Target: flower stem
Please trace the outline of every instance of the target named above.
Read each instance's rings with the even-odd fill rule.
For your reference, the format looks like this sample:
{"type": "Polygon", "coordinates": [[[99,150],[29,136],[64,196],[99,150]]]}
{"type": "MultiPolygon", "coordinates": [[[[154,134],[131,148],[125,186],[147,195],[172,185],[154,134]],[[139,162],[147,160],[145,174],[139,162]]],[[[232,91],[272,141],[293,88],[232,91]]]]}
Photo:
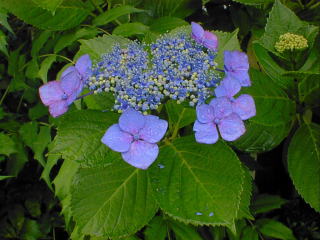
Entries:
{"type": "Polygon", "coordinates": [[[38,57],[54,56],[56,56],[64,59],[68,61],[73,64],[75,64],[75,62],[74,62],[70,59],[64,56],[56,54],[45,54],[38,57]]]}

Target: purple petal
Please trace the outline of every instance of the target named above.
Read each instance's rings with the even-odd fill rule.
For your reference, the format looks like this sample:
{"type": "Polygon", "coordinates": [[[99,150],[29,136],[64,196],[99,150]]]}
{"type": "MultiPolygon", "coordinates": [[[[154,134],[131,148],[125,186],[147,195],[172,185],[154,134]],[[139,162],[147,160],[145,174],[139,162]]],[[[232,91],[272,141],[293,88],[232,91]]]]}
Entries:
{"type": "Polygon", "coordinates": [[[218,39],[216,35],[208,31],[206,31],[204,32],[203,45],[206,47],[212,50],[216,50],[218,47],[218,39]]]}
{"type": "Polygon", "coordinates": [[[249,64],[247,55],[243,52],[237,51],[224,51],[224,64],[227,69],[227,71],[232,70],[249,70],[249,64]]]}
{"type": "Polygon", "coordinates": [[[77,61],[75,65],[75,66],[78,71],[82,76],[82,81],[85,81],[88,77],[90,75],[92,62],[91,61],[90,56],[88,54],[84,54],[86,55],[81,56],[77,61]]]}
{"type": "Polygon", "coordinates": [[[139,131],[139,137],[145,141],[150,143],[154,143],[159,142],[166,132],[168,125],[167,121],[160,119],[159,118],[159,117],[151,115],[148,115],[144,117],[145,119],[145,124],[143,128],[139,131]]]}
{"type": "Polygon", "coordinates": [[[51,81],[46,84],[42,85],[39,89],[39,93],[41,100],[43,103],[43,104],[47,106],[54,103],[55,102],[62,100],[62,97],[64,93],[62,89],[59,81],[51,81]]]}
{"type": "Polygon", "coordinates": [[[227,76],[228,76],[237,80],[238,80],[241,86],[246,87],[251,86],[251,83],[249,75],[247,70],[237,70],[233,72],[227,72],[227,76]]]}
{"type": "Polygon", "coordinates": [[[159,151],[157,144],[154,144],[138,140],[140,141],[134,141],[131,145],[129,151],[122,153],[122,156],[125,161],[131,165],[137,168],[143,169],[147,169],[156,159],[158,155],[159,151]]]}
{"type": "Polygon", "coordinates": [[[55,102],[49,105],[49,112],[51,115],[51,116],[55,118],[63,114],[68,110],[68,106],[66,101],[65,100],[62,100],[55,102]]]}
{"type": "Polygon", "coordinates": [[[132,134],[133,135],[138,134],[141,128],[142,129],[144,127],[145,123],[145,116],[143,115],[139,112],[131,108],[130,108],[125,111],[122,114],[119,119],[119,125],[122,130],[132,134]]]}
{"type": "Polygon", "coordinates": [[[251,84],[250,79],[248,74],[249,66],[248,58],[246,54],[242,52],[238,51],[225,51],[224,54],[224,62],[226,73],[229,76],[238,80],[242,86],[250,86],[251,84]]]}
{"type": "Polygon", "coordinates": [[[234,112],[238,114],[242,120],[245,120],[250,118],[256,115],[256,110],[254,100],[251,95],[244,94],[242,95],[241,95],[232,103],[233,111],[234,112]]]}
{"type": "Polygon", "coordinates": [[[232,112],[232,104],[229,98],[225,97],[220,97],[212,99],[209,105],[213,107],[214,109],[214,118],[221,119],[231,114],[232,112]]]}
{"type": "Polygon", "coordinates": [[[201,27],[202,26],[194,22],[191,22],[192,33],[191,35],[193,39],[195,39],[198,43],[202,43],[202,41],[204,37],[204,29],[201,27]]]}
{"type": "Polygon", "coordinates": [[[201,104],[196,107],[197,119],[199,122],[204,123],[212,122],[214,118],[214,110],[212,106],[205,104],[201,104]]]}
{"type": "Polygon", "coordinates": [[[113,150],[119,152],[126,152],[128,151],[133,140],[133,137],[129,134],[121,130],[118,124],[112,124],[114,125],[110,126],[106,132],[101,140],[102,142],[103,143],[113,150]]]}
{"type": "Polygon", "coordinates": [[[83,85],[81,82],[81,79],[79,73],[78,73],[75,68],[74,71],[70,71],[61,78],[61,86],[65,93],[67,94],[68,98],[67,100],[68,104],[68,105],[72,103],[80,93],[82,91],[83,85]]]}
{"type": "Polygon", "coordinates": [[[193,129],[195,132],[195,137],[197,142],[199,143],[212,144],[217,142],[219,136],[218,135],[217,129],[215,124],[213,122],[205,123],[205,124],[198,122],[200,121],[195,121],[193,128],[193,129]]]}
{"type": "Polygon", "coordinates": [[[73,66],[69,66],[69,67],[65,69],[62,73],[60,77],[60,79],[64,77],[70,73],[76,71],[77,71],[75,67],[73,66]]]}
{"type": "Polygon", "coordinates": [[[215,89],[215,93],[216,97],[221,97],[225,96],[229,98],[231,98],[239,92],[241,88],[239,81],[228,76],[226,76],[221,82],[219,86],[215,89]]]}
{"type": "Polygon", "coordinates": [[[232,114],[228,116],[221,120],[221,121],[218,125],[219,130],[222,138],[227,141],[233,141],[235,140],[245,133],[245,127],[243,122],[239,116],[237,114],[233,113],[232,114]]]}

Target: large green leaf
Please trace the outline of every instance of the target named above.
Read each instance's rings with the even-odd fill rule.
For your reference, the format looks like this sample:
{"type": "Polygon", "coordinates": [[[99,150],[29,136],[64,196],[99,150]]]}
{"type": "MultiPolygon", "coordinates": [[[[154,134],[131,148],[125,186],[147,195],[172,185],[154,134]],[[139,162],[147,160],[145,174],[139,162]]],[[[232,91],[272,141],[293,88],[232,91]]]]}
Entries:
{"type": "Polygon", "coordinates": [[[254,53],[260,65],[264,71],[271,79],[274,82],[284,89],[292,89],[294,83],[294,79],[292,77],[288,76],[284,76],[287,72],[287,71],[278,65],[272,58],[265,48],[263,48],[260,44],[254,43],[253,46],[254,53]]]}
{"type": "Polygon", "coordinates": [[[320,101],[320,75],[312,75],[305,78],[298,84],[299,98],[301,102],[304,102],[309,104],[314,105],[318,104],[320,101]]]}
{"type": "Polygon", "coordinates": [[[55,53],[57,53],[64,49],[66,47],[70,45],[74,42],[79,39],[87,39],[95,37],[97,35],[98,31],[96,28],[91,28],[87,27],[89,28],[81,28],[79,29],[63,35],[61,36],[55,45],[54,50],[55,53]]]}
{"type": "Polygon", "coordinates": [[[275,1],[273,0],[233,0],[234,2],[238,2],[242,4],[249,5],[257,6],[265,4],[273,3],[275,1]]]}
{"type": "Polygon", "coordinates": [[[144,235],[146,240],[155,240],[153,239],[161,240],[165,240],[168,230],[167,222],[160,216],[155,216],[148,224],[144,232],[144,235]]]}
{"type": "Polygon", "coordinates": [[[129,235],[133,234],[145,225],[154,215],[158,207],[154,198],[151,186],[146,171],[140,170],[129,165],[123,161],[118,152],[118,160],[104,168],[83,168],[79,170],[74,179],[72,194],[72,211],[74,218],[82,233],[100,236],[117,237],[129,235]]]}
{"type": "Polygon", "coordinates": [[[277,238],[275,239],[290,240],[294,240],[296,239],[293,234],[291,229],[290,229],[282,223],[275,220],[269,219],[259,219],[256,224],[258,228],[258,229],[263,235],[273,238],[271,239],[277,238]]]}
{"type": "Polygon", "coordinates": [[[84,54],[89,54],[92,60],[99,60],[101,56],[102,55],[112,50],[112,49],[115,44],[119,44],[121,46],[125,46],[131,41],[127,39],[119,36],[106,35],[102,35],[104,36],[88,40],[80,40],[81,45],[79,50],[76,56],[76,58],[84,54]]]}
{"type": "Polygon", "coordinates": [[[259,41],[260,44],[269,51],[273,53],[278,56],[283,58],[283,55],[276,51],[274,47],[275,43],[279,40],[280,35],[287,33],[292,33],[302,35],[308,40],[309,47],[312,47],[314,41],[319,29],[316,26],[308,25],[308,23],[302,21],[288,8],[284,5],[278,0],[276,0],[274,5],[270,13],[265,30],[264,34],[259,41]]]}
{"type": "Polygon", "coordinates": [[[120,36],[127,37],[139,35],[144,35],[149,29],[149,27],[141,23],[137,22],[132,22],[134,23],[127,23],[120,25],[113,30],[112,34],[118,35],[120,36]]]}
{"type": "Polygon", "coordinates": [[[198,232],[197,231],[195,227],[191,225],[187,225],[182,223],[177,222],[177,221],[172,220],[168,222],[170,227],[173,231],[177,240],[190,240],[188,239],[197,240],[202,240],[202,238],[198,232]]]}
{"type": "Polygon", "coordinates": [[[44,9],[36,4],[31,0],[0,0],[0,5],[19,18],[27,23],[35,26],[41,29],[55,30],[65,30],[76,26],[82,22],[88,16],[90,12],[84,5],[81,0],[66,0],[59,6],[57,8],[54,16],[48,11],[44,9]]]}
{"type": "Polygon", "coordinates": [[[109,164],[118,154],[110,150],[100,141],[106,131],[112,124],[116,122],[117,115],[110,112],[106,113],[92,110],[83,110],[81,111],[76,111],[66,114],[61,121],[58,127],[57,135],[54,140],[54,146],[50,153],[61,154],[64,159],[76,161],[83,165],[90,166],[109,164]]]}
{"type": "MultiPolygon", "coordinates": [[[[55,194],[59,199],[62,206],[62,210],[61,212],[64,216],[66,228],[66,230],[70,231],[69,229],[71,225],[72,216],[71,211],[70,205],[71,203],[71,188],[73,181],[73,179],[77,171],[78,171],[79,165],[77,162],[73,161],[65,160],[59,170],[58,174],[55,178],[53,182],[53,183],[55,187],[55,194]]],[[[58,153],[57,157],[61,157],[58,153]]]]}
{"type": "Polygon", "coordinates": [[[143,5],[144,9],[148,9],[152,12],[152,16],[157,17],[170,16],[175,17],[184,18],[188,16],[197,9],[197,5],[200,9],[201,5],[202,4],[197,4],[197,2],[193,0],[194,1],[186,0],[174,0],[176,1],[168,0],[144,0],[143,5]]]}
{"type": "Polygon", "coordinates": [[[256,116],[246,121],[246,128],[247,130],[245,134],[233,143],[238,148],[244,151],[253,152],[260,152],[270,150],[279,144],[287,135],[291,127],[291,124],[295,115],[295,103],[287,97],[286,93],[281,90],[278,86],[271,81],[271,79],[264,74],[256,70],[252,69],[250,73],[252,84],[251,88],[242,88],[242,93],[250,94],[254,99],[256,107],[256,116]]]}
{"type": "Polygon", "coordinates": [[[93,21],[93,24],[98,26],[107,24],[111,22],[124,15],[135,13],[139,13],[144,12],[146,11],[142,9],[138,9],[132,6],[128,5],[121,5],[123,6],[116,7],[109,10],[96,17],[93,21]]]}
{"type": "Polygon", "coordinates": [[[288,153],[288,168],[290,176],[296,188],[301,195],[312,207],[318,211],[320,211],[320,125],[313,123],[309,124],[306,124],[300,127],[295,134],[292,139],[289,146],[288,153]]]}
{"type": "Polygon", "coordinates": [[[31,0],[35,3],[42,8],[46,10],[48,10],[52,12],[52,14],[54,14],[56,9],[62,4],[63,0],[31,0]]]}
{"type": "Polygon", "coordinates": [[[157,199],[162,209],[168,214],[174,218],[184,222],[199,225],[223,225],[233,228],[234,221],[238,216],[240,206],[246,207],[240,204],[245,185],[244,172],[240,162],[236,155],[227,145],[220,141],[213,145],[197,144],[193,137],[185,137],[174,140],[172,143],[169,142],[160,149],[160,153],[156,162],[151,168],[150,175],[157,199]]]}
{"type": "Polygon", "coordinates": [[[185,25],[189,25],[187,22],[182,19],[179,18],[166,16],[167,17],[161,17],[154,20],[150,26],[150,30],[154,32],[160,33],[164,33],[178,27],[185,25]]]}

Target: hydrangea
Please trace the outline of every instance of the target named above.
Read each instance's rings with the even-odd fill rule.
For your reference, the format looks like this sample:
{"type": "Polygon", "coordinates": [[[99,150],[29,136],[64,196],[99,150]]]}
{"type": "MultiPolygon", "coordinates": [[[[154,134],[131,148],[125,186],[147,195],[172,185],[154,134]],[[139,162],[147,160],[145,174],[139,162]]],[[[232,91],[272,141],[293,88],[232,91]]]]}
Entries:
{"type": "Polygon", "coordinates": [[[119,119],[119,123],[111,126],[106,132],[101,140],[106,145],[113,150],[121,153],[124,160],[131,165],[138,168],[146,169],[154,162],[158,155],[159,149],[156,143],[159,142],[166,132],[168,125],[167,121],[159,119],[157,116],[149,115],[144,115],[137,111],[131,108],[130,108],[123,112],[119,119]]]}
{"type": "Polygon", "coordinates": [[[39,93],[41,100],[43,104],[49,107],[49,112],[53,117],[57,117],[63,114],[68,110],[68,106],[74,101],[81,92],[83,88],[85,82],[90,74],[91,68],[91,61],[89,55],[82,55],[78,60],[75,65],[69,67],[62,73],[61,77],[61,81],[50,81],[49,83],[42,85],[39,89],[39,93]]]}
{"type": "Polygon", "coordinates": [[[218,39],[216,35],[208,31],[206,31],[198,24],[194,22],[192,22],[191,25],[192,29],[192,33],[191,35],[193,39],[195,39],[196,42],[203,45],[208,48],[212,50],[216,50],[218,47],[218,39]]]}
{"type": "Polygon", "coordinates": [[[251,83],[250,78],[248,72],[249,68],[249,64],[247,55],[245,53],[238,51],[224,51],[224,66],[226,75],[239,81],[240,85],[246,87],[251,86],[251,83]]]}
{"type": "Polygon", "coordinates": [[[308,42],[306,38],[304,36],[291,33],[287,33],[280,35],[279,39],[275,44],[275,48],[278,52],[282,53],[287,50],[293,51],[296,50],[300,50],[308,47],[308,42]]]}

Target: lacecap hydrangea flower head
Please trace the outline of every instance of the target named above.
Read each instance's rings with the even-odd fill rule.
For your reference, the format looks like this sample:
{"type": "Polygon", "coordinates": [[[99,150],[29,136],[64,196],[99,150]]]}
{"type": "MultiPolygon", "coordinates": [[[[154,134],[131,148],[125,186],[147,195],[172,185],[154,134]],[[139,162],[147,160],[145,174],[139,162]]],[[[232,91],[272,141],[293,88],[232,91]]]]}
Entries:
{"type": "Polygon", "coordinates": [[[155,161],[159,153],[158,144],[165,135],[168,127],[168,122],[154,115],[159,106],[171,99],[179,104],[184,103],[196,108],[197,119],[194,124],[195,140],[200,143],[213,144],[218,140],[220,134],[225,141],[234,141],[245,133],[245,126],[243,121],[256,115],[254,100],[250,95],[244,94],[238,96],[241,87],[249,87],[251,83],[248,71],[249,67],[247,55],[239,51],[224,51],[224,69],[219,69],[215,60],[218,50],[218,38],[214,33],[204,30],[198,23],[192,23],[191,34],[184,31],[176,31],[160,36],[154,43],[146,44],[133,41],[125,47],[115,44],[110,52],[103,54],[100,60],[91,67],[91,62],[87,55],[79,59],[74,68],[65,71],[61,80],[40,87],[41,98],[55,116],[61,115],[67,110],[67,106],[75,100],[84,86],[90,89],[92,93],[97,94],[104,92],[111,93],[115,99],[113,109],[121,114],[118,123],[110,126],[100,141],[113,150],[120,153],[124,161],[137,168],[146,169],[155,161]],[[90,69],[90,76],[83,74],[89,72],[83,69],[90,69]],[[73,74],[66,77],[69,72],[73,74]]]}

